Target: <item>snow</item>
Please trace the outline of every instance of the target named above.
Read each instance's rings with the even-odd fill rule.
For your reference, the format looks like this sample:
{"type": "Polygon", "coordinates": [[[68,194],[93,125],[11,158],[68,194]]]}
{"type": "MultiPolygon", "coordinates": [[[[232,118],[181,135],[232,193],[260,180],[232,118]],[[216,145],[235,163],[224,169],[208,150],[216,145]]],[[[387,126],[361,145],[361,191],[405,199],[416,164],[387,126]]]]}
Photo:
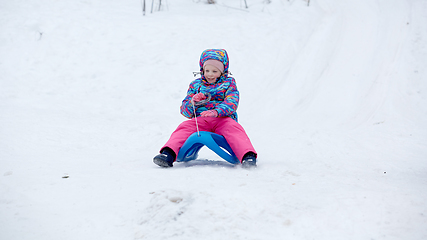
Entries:
{"type": "Polygon", "coordinates": [[[247,0],[248,10],[241,0],[218,0],[215,5],[196,0],[163,1],[160,12],[156,0],[154,12],[150,13],[152,1],[147,1],[148,12],[143,17],[140,1],[84,0],[13,0],[0,3],[0,239],[63,239],[338,239],[427,239],[427,20],[427,2],[423,0],[320,0],[307,2],[302,0],[247,0]],[[177,164],[171,169],[162,169],[153,164],[152,159],[184,117],[179,114],[179,106],[198,66],[199,55],[206,48],[226,48],[230,57],[230,69],[236,79],[241,95],[238,120],[246,130],[259,154],[258,168],[250,171],[229,164],[204,148],[198,161],[177,164]]]}

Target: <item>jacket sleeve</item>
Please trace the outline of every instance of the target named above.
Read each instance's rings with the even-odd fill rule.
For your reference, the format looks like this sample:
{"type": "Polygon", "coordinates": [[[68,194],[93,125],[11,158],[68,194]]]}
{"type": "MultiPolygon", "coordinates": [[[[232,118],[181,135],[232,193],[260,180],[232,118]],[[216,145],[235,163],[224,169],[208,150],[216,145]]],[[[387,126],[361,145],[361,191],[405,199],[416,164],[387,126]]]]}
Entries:
{"type": "Polygon", "coordinates": [[[215,109],[218,113],[219,118],[220,117],[224,117],[233,115],[236,111],[239,103],[239,92],[236,85],[234,78],[231,78],[231,83],[229,87],[227,89],[225,93],[225,97],[224,101],[216,106],[215,109]]]}
{"type": "Polygon", "coordinates": [[[190,85],[187,91],[187,95],[186,96],[182,102],[182,104],[180,108],[180,113],[184,116],[191,119],[193,116],[194,115],[193,110],[193,106],[191,102],[192,97],[196,94],[197,90],[195,87],[196,81],[193,81],[190,85]]]}

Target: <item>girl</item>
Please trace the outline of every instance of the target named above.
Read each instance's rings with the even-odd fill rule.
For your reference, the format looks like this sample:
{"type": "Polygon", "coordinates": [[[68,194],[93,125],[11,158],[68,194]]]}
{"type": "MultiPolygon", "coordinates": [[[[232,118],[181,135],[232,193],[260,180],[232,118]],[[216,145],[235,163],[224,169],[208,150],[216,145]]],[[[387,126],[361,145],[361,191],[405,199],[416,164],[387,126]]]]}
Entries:
{"type": "Polygon", "coordinates": [[[234,78],[228,76],[229,60],[227,52],[222,49],[209,49],[202,52],[199,63],[200,67],[201,77],[191,82],[189,88],[180,108],[181,114],[190,119],[181,123],[164,146],[160,149],[160,154],[154,157],[153,162],[162,167],[172,167],[181,147],[190,135],[197,131],[195,118],[196,116],[199,130],[213,132],[223,136],[227,141],[244,168],[256,167],[256,162],[257,154],[242,126],[239,124],[236,111],[239,103],[239,92],[234,78]],[[200,101],[206,100],[209,95],[210,100],[202,105],[200,101]],[[193,106],[195,109],[195,116],[193,106]]]}

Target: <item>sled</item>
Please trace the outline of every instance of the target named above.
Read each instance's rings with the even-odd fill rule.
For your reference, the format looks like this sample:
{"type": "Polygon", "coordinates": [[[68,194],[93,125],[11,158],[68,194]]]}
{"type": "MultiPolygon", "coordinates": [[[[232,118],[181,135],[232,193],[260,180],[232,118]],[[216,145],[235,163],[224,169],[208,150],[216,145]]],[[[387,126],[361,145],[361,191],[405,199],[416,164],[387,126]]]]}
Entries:
{"type": "Polygon", "coordinates": [[[232,164],[236,164],[240,162],[232,150],[230,146],[226,140],[223,136],[212,132],[201,131],[192,134],[185,142],[179,152],[177,158],[176,162],[186,162],[197,159],[199,150],[205,145],[219,156],[228,162],[232,164]]]}

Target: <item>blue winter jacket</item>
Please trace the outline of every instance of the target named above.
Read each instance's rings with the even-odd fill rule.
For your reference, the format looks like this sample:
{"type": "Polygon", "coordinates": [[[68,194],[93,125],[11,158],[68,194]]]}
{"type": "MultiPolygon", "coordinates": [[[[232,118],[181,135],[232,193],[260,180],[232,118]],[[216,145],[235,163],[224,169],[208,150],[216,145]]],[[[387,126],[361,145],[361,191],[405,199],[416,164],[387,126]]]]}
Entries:
{"type": "Polygon", "coordinates": [[[211,100],[202,106],[195,106],[196,110],[196,117],[200,116],[200,113],[207,110],[216,110],[218,113],[218,117],[230,117],[236,121],[238,121],[238,117],[236,112],[239,101],[239,92],[237,89],[235,78],[228,76],[229,64],[229,60],[227,52],[222,49],[209,49],[202,52],[199,63],[201,73],[201,77],[191,82],[186,96],[182,102],[181,109],[180,107],[181,114],[188,118],[194,117],[193,106],[191,100],[194,95],[198,93],[202,93],[206,94],[210,92],[211,100]],[[205,78],[203,74],[203,63],[209,59],[213,59],[221,61],[224,65],[224,73],[219,77],[215,83],[210,84],[205,78]]]}

